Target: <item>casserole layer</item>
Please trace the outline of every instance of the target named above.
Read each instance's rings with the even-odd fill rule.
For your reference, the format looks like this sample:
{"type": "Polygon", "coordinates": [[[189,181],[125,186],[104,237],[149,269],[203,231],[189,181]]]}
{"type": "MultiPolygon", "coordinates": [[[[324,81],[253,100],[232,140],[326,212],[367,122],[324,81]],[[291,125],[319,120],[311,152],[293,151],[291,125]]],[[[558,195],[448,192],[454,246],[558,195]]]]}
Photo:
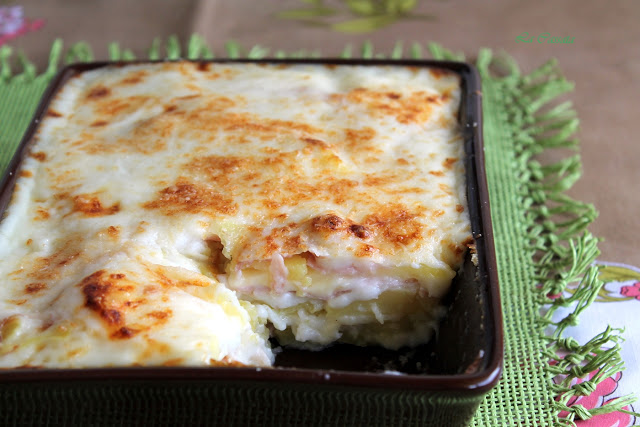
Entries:
{"type": "Polygon", "coordinates": [[[54,98],[23,163],[11,204],[0,226],[0,366],[196,365],[200,364],[269,366],[275,360],[267,338],[275,334],[285,344],[319,347],[338,341],[393,348],[424,343],[429,339],[443,310],[439,304],[472,241],[466,202],[462,140],[457,118],[460,99],[460,77],[447,71],[409,67],[227,64],[177,62],[106,67],[71,78],[54,98]]]}

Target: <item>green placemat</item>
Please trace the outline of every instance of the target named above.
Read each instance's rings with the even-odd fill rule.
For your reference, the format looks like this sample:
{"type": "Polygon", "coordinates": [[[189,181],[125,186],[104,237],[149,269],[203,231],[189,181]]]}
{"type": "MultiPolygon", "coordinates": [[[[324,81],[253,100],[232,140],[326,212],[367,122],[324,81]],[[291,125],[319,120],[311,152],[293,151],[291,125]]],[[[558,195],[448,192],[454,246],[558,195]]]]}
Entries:
{"type": "MultiPolygon", "coordinates": [[[[597,383],[622,369],[619,344],[619,331],[609,328],[589,342],[583,344],[562,336],[566,327],[576,324],[578,315],[595,297],[602,284],[597,277],[597,268],[591,265],[597,254],[597,240],[585,230],[595,216],[594,207],[569,198],[564,193],[580,175],[579,156],[568,157],[554,164],[541,165],[534,157],[547,149],[578,147],[572,136],[579,123],[570,103],[554,104],[554,99],[572,89],[572,84],[561,75],[553,60],[527,75],[521,74],[516,64],[506,56],[494,57],[489,50],[481,50],[477,56],[477,65],[483,80],[484,134],[487,176],[490,192],[505,329],[505,370],[499,385],[485,398],[471,424],[477,426],[573,425],[573,419],[585,419],[603,412],[619,410],[633,401],[632,397],[620,398],[602,407],[590,411],[578,405],[566,407],[570,397],[592,393],[597,383]],[[571,381],[599,368],[602,374],[580,384],[572,386],[571,381]],[[569,283],[580,283],[577,291],[567,298],[558,297],[569,283]],[[556,320],[558,307],[573,307],[573,313],[556,320]],[[567,411],[567,417],[558,418],[559,411],[567,411]]],[[[23,56],[17,73],[11,69],[12,51],[6,46],[0,48],[0,171],[4,171],[29,122],[41,95],[56,71],[63,56],[62,42],[56,41],[52,48],[49,68],[40,75],[23,56]]],[[[193,36],[183,51],[178,40],[171,37],[165,45],[155,40],[149,52],[149,58],[208,58],[214,56],[201,38],[193,36]]],[[[376,54],[370,44],[365,43],[356,55],[347,47],[342,56],[422,58],[423,47],[417,43],[404,50],[400,43],[388,55],[376,54]]],[[[236,57],[293,56],[297,57],[318,56],[316,52],[272,52],[259,46],[246,50],[234,43],[227,43],[225,56],[236,57]]],[[[77,44],[67,51],[64,62],[92,60],[91,49],[85,44],[77,44]]],[[[438,59],[463,59],[437,45],[429,45],[432,56],[438,59]]],[[[109,50],[112,59],[134,59],[133,53],[112,43],[109,50]]]]}

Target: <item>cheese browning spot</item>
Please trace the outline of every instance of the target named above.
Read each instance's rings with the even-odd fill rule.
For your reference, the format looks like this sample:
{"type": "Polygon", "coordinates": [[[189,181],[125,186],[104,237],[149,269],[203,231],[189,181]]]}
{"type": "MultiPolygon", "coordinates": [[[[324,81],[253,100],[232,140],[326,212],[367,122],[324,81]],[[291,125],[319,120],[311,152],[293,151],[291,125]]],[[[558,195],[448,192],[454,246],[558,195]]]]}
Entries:
{"type": "Polygon", "coordinates": [[[226,67],[221,64],[216,64],[205,62],[194,63],[193,65],[196,70],[204,74],[204,77],[210,80],[214,80],[220,78],[231,79],[240,72],[234,68],[226,67]]]}
{"type": "Polygon", "coordinates": [[[236,97],[235,100],[224,96],[217,96],[215,97],[208,97],[205,103],[201,103],[195,108],[189,111],[186,117],[187,122],[191,123],[194,128],[204,130],[216,131],[221,127],[228,123],[227,116],[231,122],[241,115],[234,113],[224,113],[228,110],[236,106],[238,102],[242,100],[241,97],[236,97]]]}
{"type": "MultiPolygon", "coordinates": [[[[199,93],[189,95],[181,96],[174,98],[174,100],[178,101],[182,101],[200,98],[202,95],[199,93]]],[[[224,101],[225,102],[229,102],[233,103],[234,102],[225,97],[222,97],[218,99],[220,99],[224,101]]]]}
{"type": "MultiPolygon", "coordinates": [[[[116,116],[130,114],[141,109],[146,105],[153,103],[159,103],[158,99],[154,97],[142,95],[133,96],[111,99],[101,99],[95,106],[95,114],[103,120],[105,120],[116,117],[116,116]]],[[[108,88],[107,90],[106,94],[108,94],[108,88]]]]}
{"type": "Polygon", "coordinates": [[[171,316],[172,314],[171,310],[166,309],[168,310],[162,311],[153,311],[146,314],[147,317],[150,317],[159,320],[165,320],[171,316]]]}
{"type": "Polygon", "coordinates": [[[209,183],[215,183],[219,186],[226,186],[234,180],[234,175],[243,170],[253,169],[253,164],[252,159],[233,156],[206,156],[197,158],[187,164],[184,169],[192,174],[200,176],[206,176],[209,183]]]}
{"type": "Polygon", "coordinates": [[[113,226],[109,226],[107,230],[107,232],[110,237],[117,238],[119,234],[120,230],[120,227],[113,226]]]}
{"type": "Polygon", "coordinates": [[[83,279],[80,286],[85,297],[85,306],[93,311],[97,312],[106,323],[110,325],[122,325],[124,322],[124,317],[122,313],[111,306],[109,299],[110,294],[114,285],[103,277],[107,274],[104,270],[100,270],[83,279]]]}
{"type": "Polygon", "coordinates": [[[374,233],[385,240],[397,246],[406,246],[418,242],[422,237],[422,232],[423,226],[417,219],[418,215],[411,213],[403,205],[393,205],[386,208],[381,208],[379,212],[365,217],[363,224],[374,233]]]}
{"type": "Polygon", "coordinates": [[[49,117],[58,118],[63,117],[63,114],[60,113],[52,109],[49,109],[46,114],[49,117]]]}
{"type": "Polygon", "coordinates": [[[265,259],[269,258],[275,253],[280,252],[283,254],[296,254],[305,251],[307,248],[305,243],[301,235],[295,232],[299,224],[293,222],[281,227],[277,227],[271,230],[270,234],[264,238],[265,244],[260,258],[265,259]]]}
{"type": "Polygon", "coordinates": [[[121,327],[115,332],[109,336],[113,339],[128,339],[132,337],[138,332],[137,330],[126,327],[121,327]]]}
{"type": "MultiPolygon", "coordinates": [[[[50,319],[45,320],[39,329],[43,332],[50,328],[52,325],[53,327],[54,322],[53,320],[49,318],[50,319]]],[[[64,329],[64,327],[65,326],[62,325],[58,326],[59,331],[60,329],[64,329]]]]}
{"type": "Polygon", "coordinates": [[[365,227],[361,225],[354,224],[349,227],[350,231],[357,237],[364,239],[368,238],[370,235],[369,231],[365,227]]]}
{"type": "Polygon", "coordinates": [[[439,189],[444,193],[449,196],[453,195],[453,193],[450,186],[446,184],[442,183],[441,182],[438,186],[439,189]]]}
{"type": "Polygon", "coordinates": [[[53,254],[47,257],[40,257],[35,260],[32,265],[28,266],[28,272],[27,276],[35,281],[49,281],[59,279],[64,268],[71,264],[79,258],[81,254],[77,239],[71,239],[60,243],[60,249],[53,254]]]}
{"type": "Polygon", "coordinates": [[[345,99],[350,102],[365,105],[372,116],[377,117],[395,117],[396,121],[403,124],[420,123],[426,122],[431,116],[432,104],[440,104],[442,101],[440,97],[436,95],[432,95],[424,91],[418,91],[407,94],[402,94],[394,92],[382,92],[371,90],[364,88],[356,88],[345,95],[335,94],[331,95],[330,99],[334,101],[339,101],[345,99]]]}
{"type": "Polygon", "coordinates": [[[367,239],[371,237],[372,233],[370,229],[364,225],[357,224],[348,219],[344,219],[335,214],[327,214],[313,218],[311,222],[312,230],[318,232],[324,233],[343,232],[349,233],[360,239],[367,239]]]}
{"type": "Polygon", "coordinates": [[[31,283],[25,286],[25,290],[24,290],[26,294],[35,294],[47,288],[47,284],[40,282],[34,282],[36,283],[31,283]]]}
{"type": "Polygon", "coordinates": [[[437,68],[433,68],[429,70],[429,72],[434,78],[439,79],[443,77],[446,77],[454,75],[453,73],[448,70],[437,68]]]}
{"type": "MultiPolygon", "coordinates": [[[[131,338],[142,330],[154,326],[149,324],[132,326],[126,324],[125,313],[133,313],[137,307],[148,303],[145,299],[131,300],[131,296],[138,288],[130,283],[124,273],[108,273],[104,270],[99,270],[86,277],[79,284],[85,299],[84,306],[98,315],[105,324],[111,339],[118,340],[131,338]]],[[[165,318],[171,314],[169,312],[165,318]]]]}
{"type": "Polygon", "coordinates": [[[22,177],[28,178],[33,176],[33,173],[30,171],[26,170],[22,170],[21,172],[20,170],[19,176],[22,177]]]}
{"type": "Polygon", "coordinates": [[[232,199],[217,192],[205,187],[201,187],[188,183],[180,183],[166,188],[160,191],[157,199],[143,204],[143,207],[147,209],[157,209],[170,216],[181,213],[212,213],[233,214],[237,212],[238,206],[232,199]]]}
{"type": "Polygon", "coordinates": [[[94,217],[112,215],[120,211],[120,205],[117,203],[109,207],[103,207],[98,197],[93,195],[81,194],[73,198],[73,212],[78,212],[87,217],[94,217]]]}
{"type": "Polygon", "coordinates": [[[376,136],[376,131],[369,127],[358,129],[350,129],[348,128],[344,130],[346,146],[352,150],[357,151],[365,150],[372,151],[381,151],[373,147],[370,143],[376,136]]]}
{"type": "Polygon", "coordinates": [[[195,64],[194,64],[197,70],[201,72],[206,72],[210,71],[211,65],[211,63],[207,62],[199,62],[195,64]]]}
{"type": "Polygon", "coordinates": [[[303,141],[313,146],[318,146],[324,148],[330,147],[328,146],[330,145],[321,140],[313,138],[307,138],[309,137],[305,138],[302,138],[302,142],[303,141]]]}
{"type": "Polygon", "coordinates": [[[452,252],[457,256],[459,256],[463,254],[464,252],[464,247],[462,246],[456,245],[452,243],[448,243],[447,245],[448,249],[452,252]]]}
{"type": "Polygon", "coordinates": [[[388,186],[393,183],[397,182],[399,178],[397,174],[393,173],[388,174],[366,174],[363,183],[365,186],[374,187],[381,189],[388,186]]]}
{"type": "Polygon", "coordinates": [[[378,249],[370,245],[365,244],[361,244],[358,248],[355,253],[357,257],[368,257],[380,251],[378,249]]]}
{"type": "Polygon", "coordinates": [[[346,179],[327,179],[326,191],[331,195],[333,195],[333,199],[335,203],[340,205],[344,203],[348,200],[358,200],[358,194],[356,190],[358,183],[354,181],[346,179]]]}
{"type": "MultiPolygon", "coordinates": [[[[151,268],[147,269],[149,274],[153,277],[155,283],[159,284],[166,290],[172,288],[177,288],[186,289],[191,287],[204,288],[210,286],[211,282],[204,276],[198,273],[190,272],[181,268],[156,265],[155,268],[151,268]]],[[[144,293],[155,292],[154,290],[150,290],[145,288],[144,293]]],[[[168,295],[163,295],[162,299],[164,302],[168,295]]]]}
{"type": "Polygon", "coordinates": [[[230,113],[224,115],[219,118],[219,122],[223,125],[223,129],[227,131],[241,131],[246,132],[250,135],[265,140],[273,138],[277,135],[284,135],[298,132],[308,134],[320,133],[321,129],[312,126],[305,123],[286,120],[272,119],[267,119],[251,114],[230,113]]]}
{"type": "Polygon", "coordinates": [[[118,85],[134,85],[143,82],[148,75],[148,72],[144,70],[140,70],[133,73],[119,82],[118,85]]]}
{"type": "Polygon", "coordinates": [[[327,232],[340,231],[345,230],[348,225],[347,221],[346,221],[337,215],[333,214],[328,214],[317,217],[312,220],[312,226],[315,231],[323,232],[327,232]]]}
{"type": "Polygon", "coordinates": [[[47,158],[46,154],[43,152],[32,152],[34,153],[30,153],[30,156],[37,160],[41,162],[44,162],[47,158]]]}
{"type": "Polygon", "coordinates": [[[459,160],[456,158],[446,158],[444,162],[443,163],[443,167],[446,169],[452,169],[453,165],[459,160]]]}
{"type": "Polygon", "coordinates": [[[36,210],[36,215],[34,218],[35,220],[42,221],[48,219],[50,216],[48,210],[42,207],[38,207],[36,210]]]}
{"type": "Polygon", "coordinates": [[[111,90],[103,86],[98,86],[93,88],[92,88],[87,95],[88,100],[89,99],[98,99],[103,98],[109,95],[110,95],[111,90]]]}

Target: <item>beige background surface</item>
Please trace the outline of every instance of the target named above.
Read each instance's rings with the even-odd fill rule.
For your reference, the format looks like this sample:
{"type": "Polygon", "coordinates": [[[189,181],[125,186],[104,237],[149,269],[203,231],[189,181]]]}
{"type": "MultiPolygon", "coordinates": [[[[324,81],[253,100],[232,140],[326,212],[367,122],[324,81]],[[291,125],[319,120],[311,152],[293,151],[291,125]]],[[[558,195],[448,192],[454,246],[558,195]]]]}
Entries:
{"type": "MultiPolygon", "coordinates": [[[[569,97],[575,104],[581,119],[580,139],[585,174],[571,192],[574,197],[595,204],[601,215],[591,227],[593,233],[603,238],[601,260],[622,262],[640,266],[640,251],[636,242],[640,242],[640,169],[638,165],[640,154],[636,130],[640,120],[640,110],[636,103],[640,90],[640,49],[637,44],[640,39],[640,1],[629,0],[599,1],[574,0],[542,1],[498,0],[487,1],[439,0],[420,0],[417,11],[433,15],[435,19],[403,21],[372,33],[361,35],[344,34],[277,18],[275,12],[285,9],[305,7],[300,0],[138,0],[134,1],[118,0],[25,0],[14,3],[24,6],[27,18],[45,18],[46,24],[40,31],[17,38],[11,45],[23,49],[41,66],[45,64],[53,38],[60,37],[68,43],[83,40],[90,42],[99,58],[105,58],[107,43],[114,40],[142,55],[155,36],[166,37],[174,33],[184,39],[193,32],[201,33],[219,53],[225,41],[233,39],[245,46],[257,44],[278,49],[317,49],[327,56],[337,55],[348,42],[358,47],[364,40],[372,40],[377,51],[389,52],[396,41],[419,42],[437,41],[449,48],[471,56],[482,47],[506,51],[515,57],[524,71],[529,71],[553,57],[557,58],[566,76],[576,83],[576,90],[569,97]],[[573,37],[573,44],[516,43],[516,37],[527,31],[531,35],[546,33],[556,37],[573,37]]],[[[324,3],[340,6],[340,0],[328,0],[324,3]]]]}

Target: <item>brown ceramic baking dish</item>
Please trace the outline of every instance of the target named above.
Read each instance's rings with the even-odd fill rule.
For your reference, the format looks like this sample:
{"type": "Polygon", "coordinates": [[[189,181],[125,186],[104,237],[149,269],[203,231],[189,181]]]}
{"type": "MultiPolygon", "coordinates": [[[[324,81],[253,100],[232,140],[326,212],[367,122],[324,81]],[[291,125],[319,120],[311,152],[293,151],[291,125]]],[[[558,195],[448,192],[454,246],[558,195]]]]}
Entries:
{"type": "MultiPolygon", "coordinates": [[[[477,256],[477,264],[468,253],[446,299],[448,311],[435,338],[428,345],[399,351],[339,345],[317,352],[286,349],[278,355],[274,369],[213,367],[209,368],[168,367],[148,368],[137,367],[93,369],[20,369],[0,371],[0,401],[4,410],[0,419],[38,422],[55,421],[65,424],[139,424],[150,422],[157,424],[234,424],[321,425],[336,424],[457,426],[467,424],[484,396],[499,380],[502,368],[503,334],[498,283],[482,142],[482,96],[478,74],[472,66],[464,63],[408,60],[401,61],[324,59],[302,60],[263,59],[259,60],[232,60],[236,62],[249,62],[432,67],[453,71],[462,78],[462,94],[459,118],[463,130],[466,159],[467,195],[477,256]]],[[[46,92],[0,186],[0,214],[7,208],[13,189],[16,173],[51,99],[69,78],[86,71],[114,64],[109,62],[70,65],[60,71],[46,92]]]]}

